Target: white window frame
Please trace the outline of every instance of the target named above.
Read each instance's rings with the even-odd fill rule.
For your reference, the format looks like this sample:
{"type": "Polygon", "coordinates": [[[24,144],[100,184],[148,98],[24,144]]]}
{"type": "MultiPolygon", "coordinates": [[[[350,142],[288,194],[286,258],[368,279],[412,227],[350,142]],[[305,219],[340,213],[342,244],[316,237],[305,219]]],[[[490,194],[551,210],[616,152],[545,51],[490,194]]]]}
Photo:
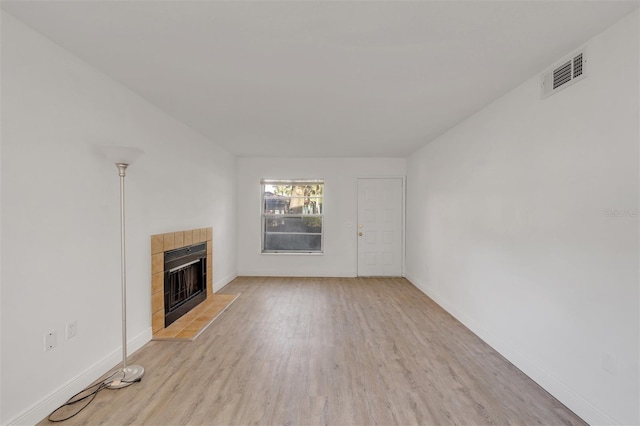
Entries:
{"type": "Polygon", "coordinates": [[[261,254],[305,254],[312,255],[323,254],[324,250],[324,195],[325,183],[324,179],[261,179],[261,254]],[[319,196],[315,195],[311,197],[305,196],[292,196],[289,198],[307,198],[322,199],[320,212],[304,213],[295,213],[291,214],[287,213],[271,214],[265,211],[266,200],[268,199],[265,195],[265,185],[323,185],[323,194],[319,196]],[[320,250],[265,250],[265,240],[267,234],[307,235],[320,235],[320,250]],[[321,224],[321,231],[318,233],[298,232],[270,232],[266,230],[266,224],[268,219],[284,218],[303,218],[316,217],[320,218],[321,224]]]}

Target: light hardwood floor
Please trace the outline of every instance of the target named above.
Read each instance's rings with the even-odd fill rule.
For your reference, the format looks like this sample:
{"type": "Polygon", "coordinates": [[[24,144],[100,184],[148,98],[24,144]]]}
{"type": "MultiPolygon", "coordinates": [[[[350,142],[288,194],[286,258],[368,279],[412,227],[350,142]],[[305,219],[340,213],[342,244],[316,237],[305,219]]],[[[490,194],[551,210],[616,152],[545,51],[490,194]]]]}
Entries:
{"type": "Polygon", "coordinates": [[[193,342],[152,341],[132,356],[130,362],[145,366],[146,374],[141,382],[120,390],[104,390],[86,410],[64,424],[231,425],[431,425],[584,424],[580,419],[404,279],[348,278],[267,278],[243,277],[233,281],[223,291],[242,295],[193,342]]]}

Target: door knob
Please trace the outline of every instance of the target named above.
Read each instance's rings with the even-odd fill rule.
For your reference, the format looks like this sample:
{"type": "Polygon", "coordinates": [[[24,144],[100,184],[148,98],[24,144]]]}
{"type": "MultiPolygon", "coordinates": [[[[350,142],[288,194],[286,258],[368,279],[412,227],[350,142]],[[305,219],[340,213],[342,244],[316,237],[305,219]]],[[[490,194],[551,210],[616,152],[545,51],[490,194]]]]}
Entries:
{"type": "Polygon", "coordinates": [[[364,234],[361,232],[359,232],[358,235],[361,236],[364,234]]]}

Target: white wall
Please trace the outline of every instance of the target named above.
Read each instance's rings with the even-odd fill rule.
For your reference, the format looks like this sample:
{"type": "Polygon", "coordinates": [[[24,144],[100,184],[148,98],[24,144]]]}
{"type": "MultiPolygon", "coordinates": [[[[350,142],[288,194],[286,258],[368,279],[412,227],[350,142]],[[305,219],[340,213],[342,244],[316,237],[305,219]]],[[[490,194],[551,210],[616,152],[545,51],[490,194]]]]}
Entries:
{"type": "Polygon", "coordinates": [[[239,158],[237,170],[238,206],[238,274],[248,276],[357,276],[357,244],[357,177],[403,177],[406,171],[406,160],[395,158],[382,159],[354,158],[319,158],[315,159],[289,158],[239,158]],[[261,238],[260,205],[261,201],[260,182],[261,178],[276,179],[289,179],[304,178],[325,179],[324,198],[324,255],[261,254],[261,238]]]}
{"type": "Polygon", "coordinates": [[[217,290],[236,275],[235,221],[235,157],[157,109],[10,16],[2,12],[2,201],[2,273],[2,396],[2,422],[34,423],[76,391],[120,361],[121,331],[120,312],[119,190],[116,166],[109,164],[95,147],[102,144],[130,145],[140,147],[146,154],[127,171],[128,336],[133,350],[147,342],[151,336],[150,287],[150,234],[210,226],[214,227],[214,286],[217,290]],[[45,354],[43,335],[52,329],[58,332],[58,347],[45,354]],[[78,321],[78,336],[65,341],[64,330],[67,322],[78,321]]]}
{"type": "MultiPolygon", "coordinates": [[[[2,237],[2,178],[1,167],[0,170],[0,321],[4,320],[1,315],[2,309],[2,275],[2,243],[1,245],[2,237]]],[[[0,424],[2,424],[3,415],[2,402],[1,397],[3,393],[2,388],[3,387],[1,378],[3,377],[2,370],[2,364],[3,366],[2,358],[3,348],[2,327],[0,322],[0,424]]],[[[2,142],[1,122],[0,125],[0,167],[2,164],[2,142]]],[[[0,102],[0,118],[2,115],[2,102],[0,102]]],[[[0,93],[1,95],[2,86],[0,83],[0,93]]],[[[1,49],[0,51],[0,65],[1,63],[1,49]]],[[[0,82],[1,80],[1,73],[0,75],[0,82]]]]}
{"type": "Polygon", "coordinates": [[[410,280],[589,423],[639,424],[639,379],[639,226],[637,212],[639,205],[639,96],[638,11],[588,42],[588,78],[544,100],[540,99],[539,75],[531,79],[412,155],[408,162],[407,253],[407,276],[410,280]],[[609,217],[607,209],[631,210],[620,217],[609,217]],[[615,375],[603,370],[603,362],[614,360],[615,375]]]}

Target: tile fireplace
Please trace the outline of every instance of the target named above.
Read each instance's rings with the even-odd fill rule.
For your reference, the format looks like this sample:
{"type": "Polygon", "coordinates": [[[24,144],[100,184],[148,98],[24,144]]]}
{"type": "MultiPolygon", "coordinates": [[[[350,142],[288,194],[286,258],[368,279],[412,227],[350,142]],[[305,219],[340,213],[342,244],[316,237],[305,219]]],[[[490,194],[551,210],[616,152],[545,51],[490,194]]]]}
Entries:
{"type": "Polygon", "coordinates": [[[201,228],[197,229],[151,235],[152,299],[152,334],[158,333],[213,294],[212,283],[212,228],[201,228]]]}

